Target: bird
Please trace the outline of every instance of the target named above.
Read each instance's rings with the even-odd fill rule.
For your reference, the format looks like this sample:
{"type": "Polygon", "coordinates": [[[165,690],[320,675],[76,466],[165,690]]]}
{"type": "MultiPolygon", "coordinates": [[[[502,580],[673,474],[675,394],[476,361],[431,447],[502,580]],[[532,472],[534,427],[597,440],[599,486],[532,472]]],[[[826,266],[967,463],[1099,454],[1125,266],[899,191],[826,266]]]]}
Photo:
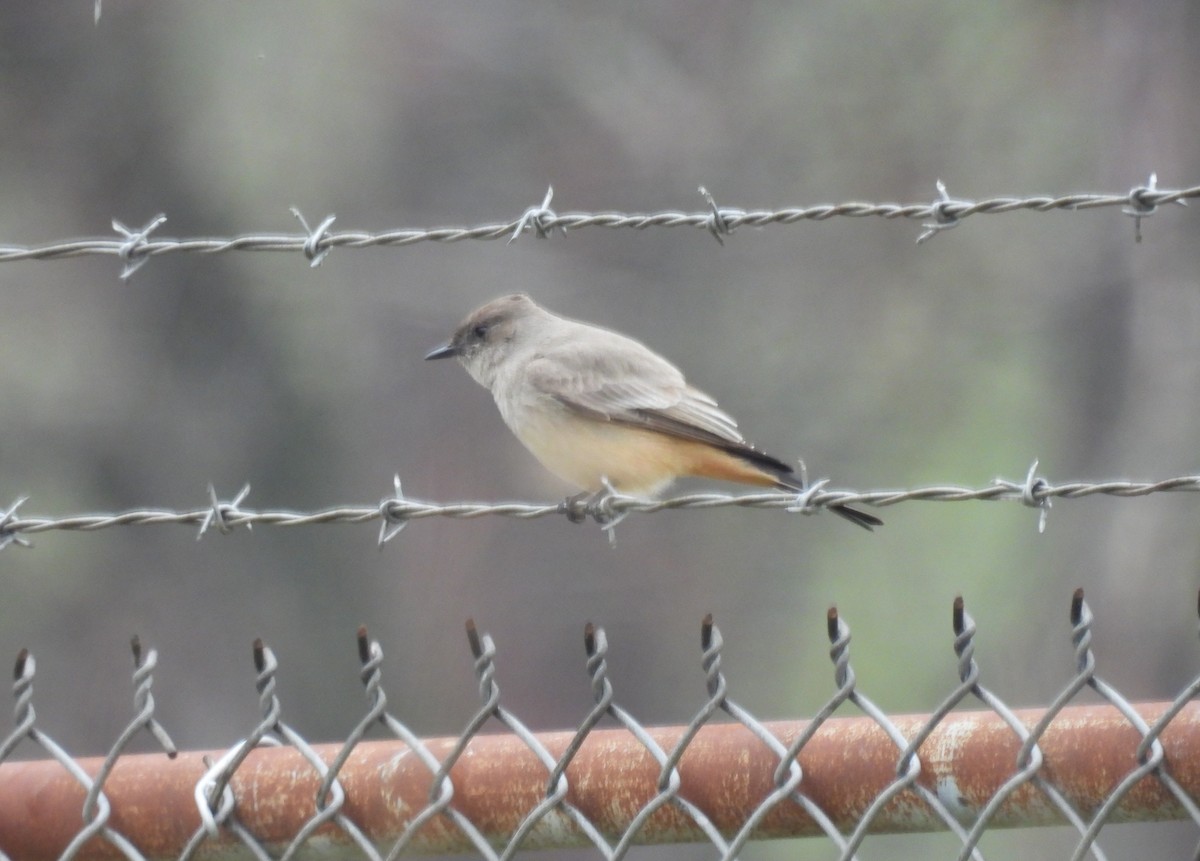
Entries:
{"type": "MultiPolygon", "coordinates": [[[[609,329],[553,314],[524,293],[498,297],[468,314],[448,341],[426,354],[425,360],[456,358],[474,380],[491,391],[502,418],[513,433],[547,470],[587,493],[617,492],[652,498],[681,476],[702,477],[799,492],[807,488],[791,466],[745,441],[735,420],[707,393],[689,384],[676,366],[639,341],[609,329]]],[[[868,530],[883,523],[880,517],[836,503],[829,510],[868,530]]]]}

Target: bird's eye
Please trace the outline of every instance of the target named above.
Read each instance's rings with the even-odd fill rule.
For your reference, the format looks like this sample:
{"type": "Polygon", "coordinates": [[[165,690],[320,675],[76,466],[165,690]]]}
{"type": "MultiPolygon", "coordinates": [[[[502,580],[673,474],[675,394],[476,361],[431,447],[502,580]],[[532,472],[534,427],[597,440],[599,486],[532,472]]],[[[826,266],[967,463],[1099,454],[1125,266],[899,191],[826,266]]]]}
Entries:
{"type": "Polygon", "coordinates": [[[473,328],[472,332],[475,337],[481,340],[487,335],[488,329],[488,324],[478,324],[473,328]]]}

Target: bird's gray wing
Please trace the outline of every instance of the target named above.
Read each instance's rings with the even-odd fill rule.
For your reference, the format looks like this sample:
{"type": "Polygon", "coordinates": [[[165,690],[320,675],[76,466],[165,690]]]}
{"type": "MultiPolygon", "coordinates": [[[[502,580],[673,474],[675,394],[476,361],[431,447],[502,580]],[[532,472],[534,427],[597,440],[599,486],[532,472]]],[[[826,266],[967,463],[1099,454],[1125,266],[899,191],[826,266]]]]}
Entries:
{"type": "Polygon", "coordinates": [[[671,364],[636,341],[622,337],[617,350],[609,337],[598,344],[587,338],[577,338],[531,360],[526,369],[528,383],[541,395],[551,397],[568,408],[594,419],[644,428],[725,447],[745,445],[734,419],[722,410],[709,395],[687,384],[681,372],[671,364]]]}

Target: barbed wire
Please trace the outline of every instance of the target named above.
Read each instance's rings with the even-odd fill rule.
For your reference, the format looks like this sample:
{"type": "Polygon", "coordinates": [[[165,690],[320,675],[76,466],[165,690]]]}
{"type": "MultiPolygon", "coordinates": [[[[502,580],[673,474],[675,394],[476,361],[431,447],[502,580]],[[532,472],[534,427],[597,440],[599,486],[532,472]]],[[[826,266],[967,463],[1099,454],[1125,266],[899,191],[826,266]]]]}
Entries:
{"type": "Polygon", "coordinates": [[[302,225],[304,233],[258,233],[232,237],[152,238],[152,234],[168,219],[161,213],[139,228],[130,228],[116,219],[111,225],[118,236],[58,240],[39,245],[0,244],[0,262],[52,260],[90,255],[113,255],[125,263],[120,278],[127,279],[152,257],[176,253],[216,254],[237,251],[301,251],[313,266],[319,265],[333,248],[399,247],[421,242],[451,243],[466,240],[514,240],[528,232],[540,238],[585,228],[635,229],[688,227],[706,230],[720,242],[740,227],[761,227],[827,220],[835,217],[925,220],[924,230],[916,240],[919,244],[975,215],[1015,212],[1079,211],[1117,206],[1135,222],[1135,240],[1141,242],[1141,222],[1166,204],[1186,205],[1187,200],[1200,197],[1200,186],[1177,189],[1158,189],[1156,175],[1151,174],[1148,181],[1122,194],[1075,193],[1058,196],[997,197],[977,201],[951,197],[940,179],[937,183],[938,196],[931,202],[902,204],[894,203],[849,202],[770,210],[750,210],[720,207],[704,187],[699,188],[709,208],[701,212],[663,211],[647,213],[603,212],[557,212],[551,208],[553,188],[549,188],[540,205],[531,206],[515,219],[474,226],[398,229],[379,232],[331,231],[336,216],[328,215],[313,228],[296,208],[290,210],[302,225]]]}
{"type": "Polygon", "coordinates": [[[1200,775],[1190,766],[1200,754],[1199,676],[1169,702],[1134,704],[1098,675],[1091,647],[1094,619],[1080,589],[1071,596],[1069,619],[1074,668],[1060,693],[1044,708],[1015,711],[983,683],[975,654],[976,624],[959,596],[951,612],[957,681],[938,707],[927,715],[890,716],[861,690],[850,661],[851,628],[834,607],[825,618],[836,689],[811,720],[762,722],[731,696],[720,664],[725,643],[710,614],[700,625],[706,699],[685,725],[648,728],[617,703],[607,664],[609,645],[604,628],[587,623],[583,638],[593,702],[574,731],[535,734],[501,702],[494,640],[468,619],[467,635],[482,703],[457,736],[422,740],[391,711],[382,683],[383,649],[360,627],[356,644],[367,707],[342,743],[313,745],[283,719],[279,661],[261,639],[253,642],[254,682],[261,718],[227,751],[181,753],[156,718],[151,688],[158,655],[133,638],[135,714],[103,759],[77,760],[49,735],[33,708],[34,656],[21,649],[14,672],[14,730],[0,740],[0,764],[27,740],[47,758],[0,765],[0,860],[40,858],[82,861],[119,856],[131,860],[220,856],[290,861],[304,851],[391,861],[403,853],[474,852],[487,861],[507,861],[523,849],[590,845],[607,861],[623,859],[633,844],[706,840],[730,861],[753,839],[813,835],[833,841],[840,859],[853,859],[871,833],[948,830],[959,840],[957,859],[984,859],[979,844],[988,829],[1068,823],[1079,834],[1071,859],[1106,859],[1097,842],[1103,828],[1121,821],[1200,820],[1200,775]],[[165,755],[128,753],[132,739],[147,732],[165,755]],[[1103,705],[1070,705],[1086,687],[1100,697],[1103,705]],[[384,731],[386,741],[367,741],[372,729],[384,731]],[[36,793],[38,816],[24,815],[36,793]],[[834,716],[849,704],[860,716],[834,716]],[[959,710],[973,700],[982,711],[959,710]]]}
{"type": "Polygon", "coordinates": [[[504,502],[500,503],[470,502],[436,503],[405,497],[398,476],[394,480],[394,494],[375,505],[339,506],[310,512],[242,509],[251,488],[247,483],[231,501],[222,501],[210,484],[208,506],[192,509],[143,508],[114,513],[99,513],[58,516],[20,516],[19,510],[29,497],[21,497],[0,514],[0,550],[11,544],[31,547],[27,536],[54,531],[92,532],[122,526],[180,525],[198,527],[197,540],[213,529],[225,535],[241,526],[251,530],[255,525],[293,528],[316,525],[381,523],[377,542],[384,545],[413,521],[437,516],[458,519],[498,516],[526,520],[560,515],[575,523],[590,519],[612,534],[614,527],[631,514],[678,510],[704,510],[730,507],[783,510],[788,513],[810,515],[831,507],[862,505],[888,507],[907,502],[1015,501],[1039,511],[1039,530],[1044,530],[1052,501],[1101,495],[1122,498],[1142,497],[1157,493],[1200,492],[1200,475],[1188,475],[1156,481],[1073,482],[1055,485],[1037,475],[1036,460],[1021,483],[997,477],[991,484],[975,488],[952,485],[937,485],[910,489],[859,491],[827,489],[828,480],[818,480],[802,493],[761,492],[748,494],[694,493],[662,499],[645,499],[608,491],[598,495],[582,495],[551,503],[504,502]]]}

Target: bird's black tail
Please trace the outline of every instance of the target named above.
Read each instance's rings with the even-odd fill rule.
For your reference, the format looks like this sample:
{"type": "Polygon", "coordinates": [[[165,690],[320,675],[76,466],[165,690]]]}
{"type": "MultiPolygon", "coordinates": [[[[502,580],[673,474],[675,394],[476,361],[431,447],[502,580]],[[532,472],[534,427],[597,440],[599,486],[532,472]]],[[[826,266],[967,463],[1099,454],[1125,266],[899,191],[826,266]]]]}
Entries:
{"type": "Polygon", "coordinates": [[[832,505],[828,508],[833,512],[853,523],[869,531],[873,531],[874,527],[883,525],[882,519],[870,514],[848,506],[842,505],[832,505]]]}
{"type": "MultiPolygon", "coordinates": [[[[739,455],[774,477],[776,485],[780,489],[801,492],[807,490],[803,483],[794,473],[794,469],[789,465],[754,448],[731,447],[727,450],[739,455]]],[[[835,504],[828,507],[832,512],[869,531],[873,531],[874,527],[883,525],[883,521],[876,516],[848,506],[835,504]]]]}
{"type": "MultiPolygon", "coordinates": [[[[883,525],[883,519],[849,506],[837,504],[828,505],[830,511],[869,531],[873,531],[874,527],[883,525]]],[[[803,487],[800,481],[792,476],[786,475],[778,477],[777,485],[780,489],[804,492],[807,488],[803,487]]]]}

